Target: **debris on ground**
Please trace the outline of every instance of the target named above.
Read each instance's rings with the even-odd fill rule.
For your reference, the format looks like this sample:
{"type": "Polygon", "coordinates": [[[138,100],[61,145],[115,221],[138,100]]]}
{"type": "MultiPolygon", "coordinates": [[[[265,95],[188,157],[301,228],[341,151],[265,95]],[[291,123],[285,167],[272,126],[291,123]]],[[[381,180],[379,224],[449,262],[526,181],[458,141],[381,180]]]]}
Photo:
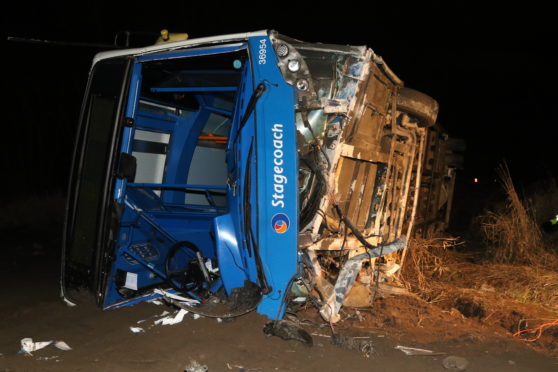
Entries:
{"type": "Polygon", "coordinates": [[[297,324],[293,322],[285,320],[277,320],[266,323],[263,329],[264,333],[269,336],[276,336],[281,338],[285,340],[295,340],[299,341],[305,345],[311,347],[313,344],[313,340],[309,333],[303,329],[297,324]]]}
{"type": "Polygon", "coordinates": [[[35,359],[41,361],[56,360],[54,361],[58,362],[62,359],[57,359],[60,357],[55,355],[56,356],[44,356],[38,357],[35,359]]]}
{"type": "Polygon", "coordinates": [[[402,346],[399,345],[394,348],[401,351],[404,353],[409,356],[414,356],[439,355],[443,355],[444,353],[439,352],[435,352],[431,350],[402,346]]]}
{"type": "Polygon", "coordinates": [[[469,364],[468,360],[462,357],[456,356],[447,356],[442,362],[443,367],[451,371],[465,371],[467,368],[469,364]]]}
{"type": "Polygon", "coordinates": [[[154,322],[154,325],[173,325],[179,323],[183,321],[184,317],[188,312],[187,310],[181,309],[173,316],[169,316],[159,319],[154,322]]]}
{"type": "Polygon", "coordinates": [[[371,354],[375,352],[375,350],[372,343],[369,339],[369,337],[353,337],[342,335],[343,334],[334,333],[331,337],[331,343],[337,346],[350,350],[355,350],[360,352],[367,358],[369,358],[371,354]]]}
{"type": "Polygon", "coordinates": [[[143,328],[139,327],[129,327],[130,330],[134,333],[145,333],[145,330],[143,328]]]}
{"type": "MultiPolygon", "coordinates": [[[[184,303],[190,306],[194,306],[199,304],[200,302],[197,300],[190,298],[178,295],[174,293],[160,289],[157,288],[153,290],[154,295],[155,294],[159,294],[164,298],[168,298],[173,299],[182,303],[184,303]]],[[[157,300],[153,300],[153,302],[155,301],[157,300]]]]}
{"type": "Polygon", "coordinates": [[[33,352],[46,347],[46,346],[53,345],[59,349],[65,351],[73,350],[68,344],[63,341],[58,341],[54,340],[41,342],[33,342],[32,338],[23,338],[21,341],[21,350],[17,353],[21,353],[27,355],[32,355],[32,351],[33,352]]]}
{"type": "Polygon", "coordinates": [[[186,365],[184,369],[184,372],[206,372],[208,371],[208,367],[206,365],[202,365],[197,362],[198,361],[192,360],[191,359],[190,364],[186,365]]]}

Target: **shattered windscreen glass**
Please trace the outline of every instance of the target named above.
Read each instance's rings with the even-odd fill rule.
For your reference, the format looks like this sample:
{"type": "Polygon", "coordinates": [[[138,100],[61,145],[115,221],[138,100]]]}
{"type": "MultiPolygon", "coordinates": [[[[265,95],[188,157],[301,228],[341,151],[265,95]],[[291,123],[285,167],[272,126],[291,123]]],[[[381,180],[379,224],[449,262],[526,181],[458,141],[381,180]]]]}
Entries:
{"type": "MultiPolygon", "coordinates": [[[[360,55],[354,55],[343,53],[336,53],[329,51],[320,51],[313,49],[305,50],[303,46],[297,46],[298,50],[304,59],[309,68],[317,98],[320,103],[320,108],[308,111],[308,120],[316,138],[322,139],[326,128],[328,124],[339,120],[339,111],[345,111],[342,107],[347,107],[348,103],[354,97],[357,85],[362,72],[363,62],[360,55]],[[329,110],[338,111],[333,113],[328,113],[329,110]],[[339,109],[334,109],[332,105],[339,109]]],[[[305,126],[300,112],[296,113],[297,128],[308,142],[313,140],[312,133],[305,126]]]]}

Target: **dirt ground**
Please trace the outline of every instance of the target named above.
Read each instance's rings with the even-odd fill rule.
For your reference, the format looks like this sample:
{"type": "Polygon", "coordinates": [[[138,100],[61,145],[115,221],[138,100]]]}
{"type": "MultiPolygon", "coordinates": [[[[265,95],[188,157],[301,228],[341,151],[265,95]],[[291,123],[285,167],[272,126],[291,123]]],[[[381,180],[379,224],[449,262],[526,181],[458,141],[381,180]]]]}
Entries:
{"type": "Polygon", "coordinates": [[[311,309],[298,312],[298,317],[313,336],[314,346],[309,348],[301,343],[264,335],[262,329],[267,320],[254,312],[230,322],[221,322],[207,318],[194,319],[189,313],[181,323],[173,325],[152,325],[163,311],[176,311],[168,306],[145,303],[136,306],[107,311],[87,306],[68,307],[58,297],[59,260],[56,240],[37,243],[21,232],[18,239],[4,236],[1,249],[5,255],[0,264],[0,316],[0,371],[181,371],[194,360],[211,371],[445,371],[441,361],[451,354],[468,359],[470,371],[558,371],[558,358],[542,353],[515,339],[501,327],[493,327],[440,308],[412,296],[399,296],[380,299],[371,309],[345,310],[346,319],[335,326],[335,331],[341,334],[362,337],[372,345],[373,351],[368,358],[358,351],[341,348],[330,343],[331,328],[322,323],[311,309]],[[36,341],[63,340],[72,347],[72,351],[61,351],[51,345],[28,356],[18,354],[21,338],[30,337],[36,341]],[[396,349],[397,345],[429,349],[441,354],[428,356],[408,356],[396,349]],[[136,334],[129,331],[131,326],[142,326],[146,332],[136,334]]]}

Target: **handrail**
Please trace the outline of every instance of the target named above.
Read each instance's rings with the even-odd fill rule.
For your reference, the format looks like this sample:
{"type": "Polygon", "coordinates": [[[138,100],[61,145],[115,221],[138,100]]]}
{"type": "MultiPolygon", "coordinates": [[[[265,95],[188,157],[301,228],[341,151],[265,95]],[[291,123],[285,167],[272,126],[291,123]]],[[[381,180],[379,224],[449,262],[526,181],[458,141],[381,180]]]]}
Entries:
{"type": "Polygon", "coordinates": [[[159,189],[180,189],[189,190],[187,189],[196,190],[209,190],[207,191],[216,190],[220,190],[227,191],[227,185],[204,185],[182,184],[170,184],[148,183],[128,183],[126,187],[139,187],[159,189]]]}

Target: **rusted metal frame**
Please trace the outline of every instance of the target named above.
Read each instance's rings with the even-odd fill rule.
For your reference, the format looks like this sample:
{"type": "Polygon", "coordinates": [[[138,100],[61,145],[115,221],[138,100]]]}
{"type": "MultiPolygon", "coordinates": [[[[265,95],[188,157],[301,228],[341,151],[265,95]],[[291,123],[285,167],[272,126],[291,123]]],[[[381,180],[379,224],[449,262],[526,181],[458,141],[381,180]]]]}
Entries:
{"type": "Polygon", "coordinates": [[[404,220],[406,216],[407,212],[406,205],[409,193],[410,187],[409,183],[412,173],[415,146],[413,144],[411,152],[405,156],[404,163],[405,170],[406,174],[404,178],[403,186],[400,191],[401,196],[399,200],[399,213],[396,230],[397,230],[397,236],[401,236],[401,231],[403,228],[404,220]]]}
{"type": "MultiPolygon", "coordinates": [[[[410,191],[411,186],[410,184],[414,165],[414,161],[417,156],[417,137],[416,133],[417,127],[416,125],[412,126],[408,126],[409,124],[406,120],[402,120],[402,125],[403,129],[407,132],[411,143],[409,146],[409,152],[407,157],[406,172],[407,172],[404,185],[405,185],[405,190],[402,190],[400,202],[401,213],[399,217],[398,226],[399,224],[398,232],[397,236],[400,236],[404,225],[404,220],[407,214],[407,203],[410,191]]],[[[403,119],[407,118],[405,116],[403,119]]]]}
{"type": "MultiPolygon", "coordinates": [[[[420,137],[420,142],[418,154],[419,158],[417,162],[416,178],[415,183],[415,192],[412,211],[409,224],[407,231],[407,238],[410,239],[413,229],[416,216],[417,208],[420,196],[420,193],[422,178],[423,154],[424,154],[427,142],[426,138],[428,134],[424,128],[418,128],[417,130],[420,137]]],[[[408,243],[403,249],[401,255],[400,263],[400,267],[403,268],[405,259],[408,249],[408,243]]]]}
{"type": "MultiPolygon", "coordinates": [[[[399,234],[398,222],[399,216],[402,212],[400,208],[400,203],[396,202],[395,194],[399,187],[401,197],[404,187],[398,179],[399,171],[403,170],[402,174],[405,173],[405,161],[407,149],[396,141],[399,136],[407,139],[409,134],[397,127],[397,114],[396,107],[397,91],[395,88],[392,92],[391,103],[391,125],[392,141],[390,151],[390,169],[393,173],[389,175],[391,177],[393,183],[389,189],[389,201],[388,205],[389,209],[389,214],[388,235],[387,240],[390,241],[394,240],[399,234]],[[400,155],[398,154],[401,153],[403,157],[403,161],[399,158],[395,157],[400,155]]],[[[400,197],[396,200],[401,201],[400,197]]],[[[389,183],[390,179],[388,176],[388,183],[389,183]]],[[[384,231],[382,235],[386,235],[384,231]]]]}

